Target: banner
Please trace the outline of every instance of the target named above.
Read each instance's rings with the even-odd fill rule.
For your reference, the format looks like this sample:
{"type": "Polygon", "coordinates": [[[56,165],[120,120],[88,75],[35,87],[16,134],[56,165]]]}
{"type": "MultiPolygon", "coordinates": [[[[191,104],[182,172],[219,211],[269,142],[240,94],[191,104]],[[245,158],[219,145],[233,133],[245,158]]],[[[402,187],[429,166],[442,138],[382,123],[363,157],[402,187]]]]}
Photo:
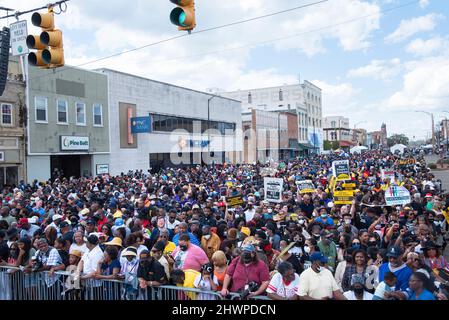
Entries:
{"type": "Polygon", "coordinates": [[[391,169],[381,169],[381,179],[383,180],[389,178],[391,183],[395,181],[395,171],[391,169]]]}
{"type": "Polygon", "coordinates": [[[274,168],[270,168],[266,167],[265,168],[261,168],[260,171],[260,175],[263,177],[270,176],[274,176],[278,171],[278,170],[274,168]]]}
{"type": "Polygon", "coordinates": [[[399,159],[397,162],[397,164],[401,166],[406,165],[411,165],[416,164],[416,159],[412,158],[407,158],[409,159],[399,159]]]}
{"type": "Polygon", "coordinates": [[[150,133],[151,131],[151,117],[149,116],[147,117],[135,117],[131,118],[131,132],[132,134],[143,133],[150,133]]]}
{"type": "Polygon", "coordinates": [[[266,200],[270,202],[274,202],[278,203],[282,202],[283,183],[283,179],[279,178],[270,178],[266,177],[264,178],[264,182],[265,200],[266,200]]]}
{"type": "Polygon", "coordinates": [[[355,190],[356,188],[356,183],[343,183],[342,186],[344,190],[355,190]]]}
{"type": "Polygon", "coordinates": [[[332,162],[332,166],[333,176],[337,178],[337,181],[348,180],[350,180],[350,173],[349,160],[337,160],[339,161],[334,161],[332,162]]]}
{"type": "Polygon", "coordinates": [[[228,206],[233,208],[234,207],[243,206],[244,202],[242,195],[237,195],[239,196],[228,197],[226,198],[226,202],[228,206]]]}
{"type": "Polygon", "coordinates": [[[312,181],[310,180],[304,180],[300,181],[296,181],[296,183],[298,190],[299,194],[313,193],[316,192],[316,189],[312,181]]]}
{"type": "Polygon", "coordinates": [[[411,198],[410,193],[405,187],[395,186],[393,186],[388,188],[385,192],[385,198],[387,206],[404,205],[408,204],[411,202],[411,198]]]}
{"type": "Polygon", "coordinates": [[[335,205],[341,205],[352,204],[352,202],[354,198],[354,191],[352,190],[345,190],[341,191],[335,191],[334,194],[334,201],[333,201],[335,205]]]}

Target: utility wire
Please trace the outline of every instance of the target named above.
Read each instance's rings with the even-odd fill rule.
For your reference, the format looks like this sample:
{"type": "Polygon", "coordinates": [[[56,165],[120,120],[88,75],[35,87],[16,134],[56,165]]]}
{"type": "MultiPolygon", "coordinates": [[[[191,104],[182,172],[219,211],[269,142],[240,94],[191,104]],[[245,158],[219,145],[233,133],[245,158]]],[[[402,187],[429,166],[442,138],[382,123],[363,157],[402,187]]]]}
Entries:
{"type": "MultiPolygon", "coordinates": [[[[172,58],[164,59],[158,59],[152,61],[154,62],[166,62],[198,57],[222,53],[228,51],[234,51],[252,47],[256,47],[262,45],[298,37],[312,33],[321,31],[335,27],[347,24],[361,20],[371,17],[376,16],[387,13],[399,9],[419,3],[419,0],[417,0],[398,6],[383,10],[378,13],[374,14],[367,15],[343,21],[333,24],[314,29],[309,30],[299,33],[277,38],[262,41],[240,46],[236,47],[225,48],[223,49],[201,53],[185,56],[181,56],[172,58]]],[[[371,45],[369,46],[365,46],[359,49],[365,49],[374,47],[371,45]]]]}
{"type": "MultiPolygon", "coordinates": [[[[209,52],[186,56],[167,59],[154,60],[160,62],[177,60],[215,54],[219,54],[226,51],[240,50],[245,48],[252,47],[284,40],[289,39],[339,26],[368,18],[374,16],[376,16],[419,3],[419,0],[415,0],[404,4],[383,10],[378,13],[363,16],[354,18],[337,23],[295,34],[250,44],[231,48],[226,48],[209,52]]],[[[30,79],[29,80],[48,76],[72,68],[80,67],[97,62],[105,60],[142,49],[189,36],[186,32],[185,34],[180,35],[162,40],[139,47],[124,51],[114,54],[93,60],[71,67],[66,67],[61,70],[51,69],[54,71],[45,75],[41,75],[30,79]]],[[[231,23],[220,26],[204,29],[196,32],[192,32],[191,35],[202,33],[239,24],[248,22],[291,11],[299,9],[299,7],[293,8],[261,16],[231,23]]],[[[325,0],[312,3],[310,3],[300,7],[315,5],[329,1],[330,0],[325,0]]],[[[360,49],[366,49],[374,46],[366,46],[360,49]]]]}
{"type": "MultiPolygon", "coordinates": [[[[197,31],[189,34],[187,33],[162,40],[124,51],[90,61],[77,65],[73,67],[67,67],[61,70],[57,70],[53,69],[53,73],[52,74],[56,74],[57,72],[61,72],[70,68],[80,67],[97,62],[105,60],[125,54],[136,51],[146,48],[154,46],[177,39],[185,37],[210,31],[228,27],[253,21],[289,12],[313,6],[330,1],[328,0],[322,0],[303,5],[264,15],[248,19],[226,24],[197,31]]],[[[30,80],[50,75],[49,74],[29,79],[30,80]]]]}
{"type": "Polygon", "coordinates": [[[44,9],[46,9],[53,6],[59,6],[59,7],[61,10],[61,12],[65,12],[65,10],[62,10],[62,5],[71,0],[62,0],[57,2],[49,4],[46,5],[41,7],[32,9],[25,11],[18,11],[13,14],[8,15],[1,17],[0,18],[1,19],[3,19],[11,17],[18,17],[21,15],[33,12],[44,9]]]}

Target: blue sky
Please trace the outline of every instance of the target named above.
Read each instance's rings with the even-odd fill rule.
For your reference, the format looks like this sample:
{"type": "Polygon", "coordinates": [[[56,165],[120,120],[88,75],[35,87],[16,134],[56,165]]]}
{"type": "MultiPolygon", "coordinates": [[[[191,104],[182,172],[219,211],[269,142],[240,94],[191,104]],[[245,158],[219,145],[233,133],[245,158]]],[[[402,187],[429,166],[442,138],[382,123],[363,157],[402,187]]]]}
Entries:
{"type": "MultiPolygon", "coordinates": [[[[389,133],[405,133],[411,138],[425,138],[431,130],[430,117],[412,110],[425,110],[434,112],[436,121],[446,114],[441,111],[449,111],[449,20],[448,0],[331,0],[317,5],[236,26],[190,36],[89,65],[85,68],[106,67],[200,90],[214,87],[230,90],[298,83],[299,75],[323,88],[323,115],[341,115],[349,117],[351,126],[362,121],[358,126],[371,130],[379,129],[382,122],[386,122],[389,133]],[[288,39],[261,44],[260,43],[301,33],[288,39]],[[401,8],[392,9],[405,4],[411,4],[401,8]],[[348,24],[342,22],[356,19],[348,24]]],[[[73,0],[69,2],[67,12],[56,17],[56,23],[64,31],[64,45],[67,65],[79,65],[109,55],[181,34],[169,21],[168,16],[174,5],[167,0],[150,1],[140,0],[128,3],[118,0],[104,1],[73,0]]],[[[196,0],[197,18],[197,30],[203,29],[315,2],[315,0],[226,0],[196,0]]],[[[20,10],[29,9],[32,2],[33,6],[45,5],[48,1],[4,0],[2,5],[20,10]]],[[[38,31],[28,23],[30,32],[38,31]]],[[[30,20],[30,15],[24,15],[23,19],[30,20]]]]}

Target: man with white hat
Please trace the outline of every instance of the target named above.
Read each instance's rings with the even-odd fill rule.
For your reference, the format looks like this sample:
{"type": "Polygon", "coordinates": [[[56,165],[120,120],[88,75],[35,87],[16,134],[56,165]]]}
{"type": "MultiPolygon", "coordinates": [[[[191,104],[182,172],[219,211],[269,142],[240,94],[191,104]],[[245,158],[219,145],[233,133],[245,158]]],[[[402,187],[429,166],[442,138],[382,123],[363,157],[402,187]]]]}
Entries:
{"type": "Polygon", "coordinates": [[[59,214],[54,214],[52,218],[52,222],[53,221],[49,226],[55,228],[57,231],[59,236],[60,232],[59,225],[63,218],[63,216],[59,214]]]}

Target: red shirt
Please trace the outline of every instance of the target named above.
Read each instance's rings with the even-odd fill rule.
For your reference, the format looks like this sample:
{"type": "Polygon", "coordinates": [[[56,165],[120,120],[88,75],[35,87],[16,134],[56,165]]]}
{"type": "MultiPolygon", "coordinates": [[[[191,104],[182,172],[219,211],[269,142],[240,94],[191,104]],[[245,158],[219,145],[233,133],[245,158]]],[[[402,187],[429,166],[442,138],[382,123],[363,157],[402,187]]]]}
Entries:
{"type": "Polygon", "coordinates": [[[245,287],[245,285],[253,281],[259,284],[266,281],[270,281],[270,276],[268,266],[264,262],[259,259],[257,263],[253,263],[248,266],[246,266],[240,262],[240,257],[235,257],[232,261],[228,268],[227,273],[232,279],[232,285],[230,291],[233,292],[237,292],[245,287]]]}
{"type": "Polygon", "coordinates": [[[106,215],[103,219],[98,221],[97,223],[98,227],[97,231],[100,232],[101,232],[101,229],[103,225],[107,223],[107,220],[108,222],[106,215]]]}

